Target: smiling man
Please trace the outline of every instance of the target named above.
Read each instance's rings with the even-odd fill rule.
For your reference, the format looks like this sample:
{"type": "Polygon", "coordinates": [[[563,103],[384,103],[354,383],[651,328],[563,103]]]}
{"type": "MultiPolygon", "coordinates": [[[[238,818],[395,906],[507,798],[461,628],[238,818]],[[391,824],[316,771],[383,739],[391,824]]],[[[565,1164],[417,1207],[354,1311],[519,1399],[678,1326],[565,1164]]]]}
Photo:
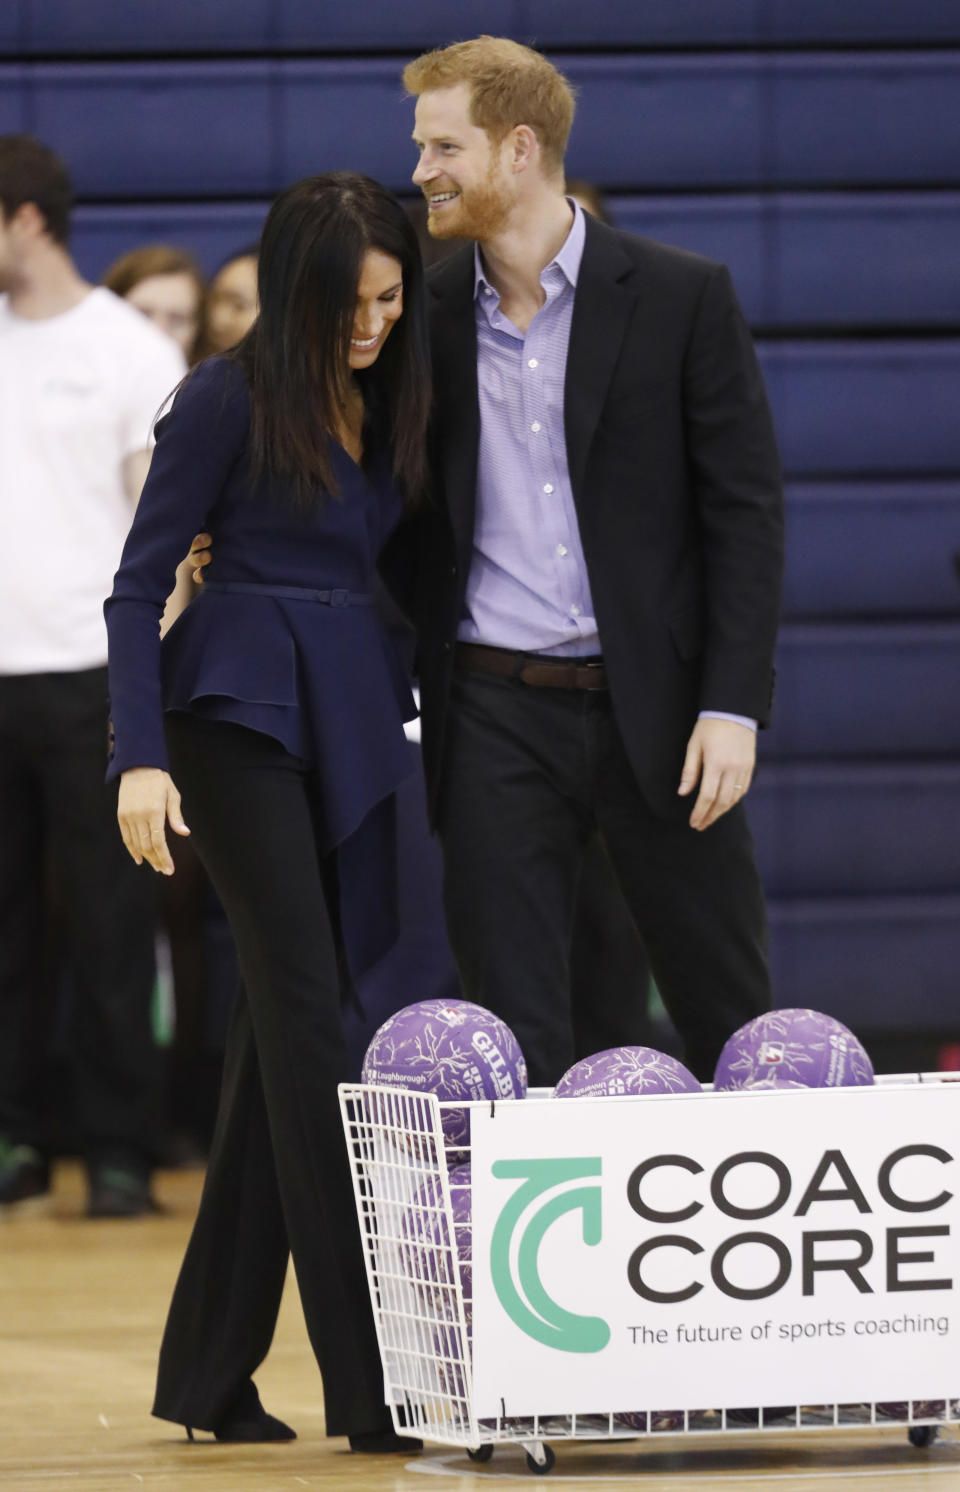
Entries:
{"type": "Polygon", "coordinates": [[[535,1083],[553,1083],[573,1058],[568,961],[574,901],[584,845],[600,836],[649,952],[659,987],[697,1075],[706,1079],[728,1034],[770,1004],[765,912],[742,802],[753,774],[756,730],[770,711],[782,561],[782,495],[774,435],[752,344],[724,266],[590,221],[564,193],[564,153],[575,107],[571,87],[544,57],[506,39],[483,37],[422,56],[405,68],[404,83],[415,98],[416,181],[427,199],[432,235],[476,240],[436,268],[431,278],[436,414],[435,502],[418,529],[414,608],[419,626],[424,750],[433,817],[444,849],[447,920],[466,995],[503,1015],[520,1039],[535,1083]]]}

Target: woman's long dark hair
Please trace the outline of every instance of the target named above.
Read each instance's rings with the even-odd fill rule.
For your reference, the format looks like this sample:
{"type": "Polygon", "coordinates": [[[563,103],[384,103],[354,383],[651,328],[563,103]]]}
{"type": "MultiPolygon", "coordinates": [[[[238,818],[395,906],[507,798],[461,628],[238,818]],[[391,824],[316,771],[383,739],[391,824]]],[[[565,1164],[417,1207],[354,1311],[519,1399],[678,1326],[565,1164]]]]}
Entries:
{"type": "Polygon", "coordinates": [[[338,489],[331,462],[330,435],[338,430],[353,376],[363,389],[366,414],[365,431],[390,443],[395,477],[408,503],[415,504],[427,487],[426,431],[431,398],[429,353],[422,265],[417,237],[398,201],[372,178],[343,170],[300,180],[280,195],[270,209],[261,237],[258,269],[259,317],[231,355],[246,369],[251,399],[251,453],[254,473],[277,473],[292,479],[299,507],[313,508],[318,500],[318,487],[335,494],[338,489]],[[352,374],[348,362],[362,262],[370,249],[396,258],[402,266],[404,309],[371,368],[352,374]]]}

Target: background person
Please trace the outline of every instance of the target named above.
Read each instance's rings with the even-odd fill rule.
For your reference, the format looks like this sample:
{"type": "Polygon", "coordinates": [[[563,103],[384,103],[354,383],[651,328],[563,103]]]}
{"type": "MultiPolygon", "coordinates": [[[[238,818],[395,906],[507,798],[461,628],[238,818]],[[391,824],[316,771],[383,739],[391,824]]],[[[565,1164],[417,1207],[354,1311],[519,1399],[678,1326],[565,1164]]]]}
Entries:
{"type": "Polygon", "coordinates": [[[267,218],[260,253],[258,318],[233,355],[209,359],[191,376],[158,426],[155,460],[107,607],[116,749],[109,772],[121,776],[119,820],[130,856],[172,875],[164,826],[186,833],[179,799],[234,932],[243,978],[227,1046],[220,1110],[200,1209],[176,1287],[161,1351],[154,1414],[234,1440],[289,1440],[294,1432],[262,1409],[252,1378],[272,1339],[291,1250],[309,1334],[323,1376],[327,1434],[349,1436],[353,1450],[410,1450],[391,1430],[335,1088],[347,1075],[340,967],[357,979],[382,956],[396,936],[392,830],[394,792],[411,770],[402,720],[414,714],[410,691],[372,603],[373,566],[380,545],[425,484],[429,373],[421,268],[416,239],[397,201],[367,177],[335,173],[305,180],[280,195],[267,218]],[[201,524],[217,534],[216,555],[203,591],[160,643],[159,619],[177,560],[201,524]]]}
{"type": "Polygon", "coordinates": [[[432,234],[477,240],[431,272],[437,502],[420,521],[412,596],[418,617],[425,767],[444,855],[448,926],[466,994],[506,1018],[518,1037],[535,1084],[553,1084],[573,1058],[568,952],[582,847],[599,833],[648,950],[660,990],[695,1074],[707,1079],[728,1034],[770,1004],[764,901],[742,803],[753,773],[756,725],[769,715],[782,562],[782,496],[776,446],[757,360],[725,268],[710,261],[606,227],[566,201],[562,160],[573,114],[573,92],[547,59],[506,39],[485,37],[422,56],[404,70],[405,85],[417,97],[414,140],[421,157],[413,178],[427,199],[432,234]]]}
{"type": "Polygon", "coordinates": [[[67,248],[72,194],[65,166],[45,145],[27,136],[0,136],[0,582],[0,1090],[0,1203],[18,1201],[48,1190],[52,1142],[48,1081],[51,1020],[42,985],[44,940],[50,900],[45,893],[45,862],[52,861],[72,980],[67,1045],[72,1101],[88,1172],[90,1216],[136,1215],[150,1208],[149,1178],[157,1139],[160,1065],[150,1023],[154,976],[154,897],[117,846],[113,798],[104,785],[107,737],[106,635],[100,607],[130,522],[149,459],[147,445],[154,413],[184,372],[183,357],[171,341],[105,289],[92,287],[79,276],[67,248]],[[25,568],[15,556],[42,535],[42,562],[25,568]]]}
{"type": "Polygon", "coordinates": [[[223,261],[212,277],[209,288],[207,311],[207,332],[211,352],[223,352],[234,346],[246,335],[257,315],[257,273],[259,246],[254,244],[240,249],[223,261]]]}
{"type": "Polygon", "coordinates": [[[135,249],[115,260],[103,275],[101,283],[132,305],[177,343],[191,367],[208,354],[205,322],[206,282],[197,262],[189,252],[164,244],[152,244],[135,249]]]}

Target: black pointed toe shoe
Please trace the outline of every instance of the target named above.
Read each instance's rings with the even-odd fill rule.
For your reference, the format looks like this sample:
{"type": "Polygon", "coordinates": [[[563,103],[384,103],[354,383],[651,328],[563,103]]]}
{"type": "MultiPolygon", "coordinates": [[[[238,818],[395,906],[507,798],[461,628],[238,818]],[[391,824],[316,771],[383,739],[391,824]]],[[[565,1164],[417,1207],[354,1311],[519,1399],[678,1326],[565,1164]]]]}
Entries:
{"type": "MultiPolygon", "coordinates": [[[[212,1430],[217,1442],[258,1443],[291,1441],[297,1438],[296,1433],[291,1427],[265,1410],[261,1404],[256,1386],[250,1380],[240,1392],[228,1410],[212,1430]]],[[[194,1440],[192,1427],[188,1425],[185,1430],[189,1439],[194,1440]]]]}

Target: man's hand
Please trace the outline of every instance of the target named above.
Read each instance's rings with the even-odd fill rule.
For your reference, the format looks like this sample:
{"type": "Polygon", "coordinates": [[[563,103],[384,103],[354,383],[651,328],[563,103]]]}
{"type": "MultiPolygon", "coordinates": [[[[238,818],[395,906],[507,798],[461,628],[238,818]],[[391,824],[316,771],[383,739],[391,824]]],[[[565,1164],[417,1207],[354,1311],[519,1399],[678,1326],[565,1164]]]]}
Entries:
{"type": "Polygon", "coordinates": [[[165,821],[169,820],[171,828],[179,835],[186,837],[190,832],[182,818],[180,795],[168,773],[159,769],[143,767],[122,772],[119,791],[118,818],[125,847],[138,866],[145,860],[157,871],[168,876],[175,872],[165,835],[165,821]]]}
{"type": "Polygon", "coordinates": [[[206,533],[200,533],[193,539],[187,559],[192,565],[192,579],[197,583],[202,583],[202,569],[210,563],[212,556],[210,550],[212,543],[212,537],[206,533]]]}
{"type": "Polygon", "coordinates": [[[698,721],[689,740],[678,793],[684,796],[691,793],[699,780],[700,790],[689,821],[695,830],[706,829],[743,798],[749,788],[754,769],[756,752],[756,733],[748,726],[725,720],[705,718],[698,721]]]}

